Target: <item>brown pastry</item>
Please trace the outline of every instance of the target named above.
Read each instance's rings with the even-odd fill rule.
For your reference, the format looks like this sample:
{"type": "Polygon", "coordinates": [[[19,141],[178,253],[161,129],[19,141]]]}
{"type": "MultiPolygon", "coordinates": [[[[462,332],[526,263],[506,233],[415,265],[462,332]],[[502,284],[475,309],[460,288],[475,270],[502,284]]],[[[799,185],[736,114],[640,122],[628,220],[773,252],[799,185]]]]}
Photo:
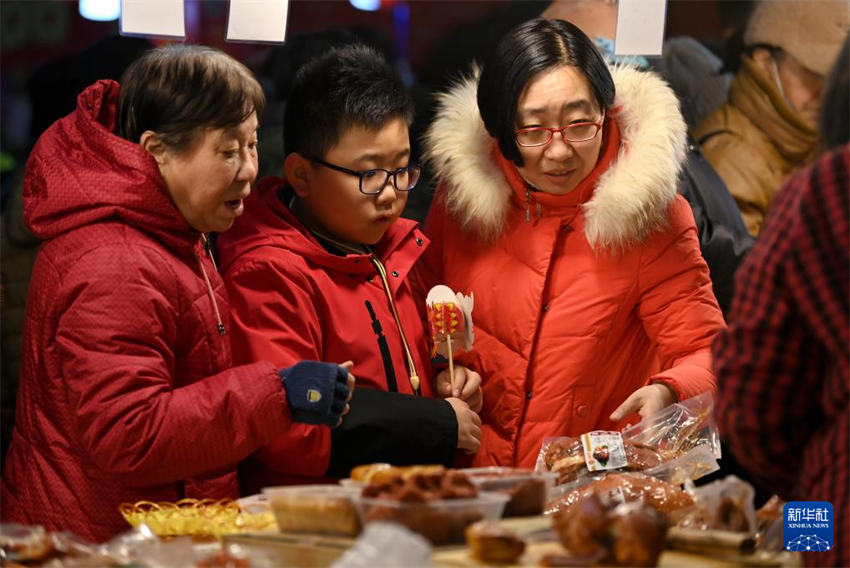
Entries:
{"type": "Polygon", "coordinates": [[[394,466],[384,463],[372,464],[354,467],[350,474],[351,479],[365,483],[381,483],[388,482],[397,477],[407,478],[413,475],[424,474],[442,473],[446,469],[441,465],[424,465],[402,466],[394,466]]]}
{"type": "Polygon", "coordinates": [[[483,563],[514,564],[524,552],[526,545],[515,533],[493,522],[476,522],[465,529],[466,542],[474,558],[483,563]]]}
{"type": "Polygon", "coordinates": [[[311,533],[352,536],[356,536],[360,531],[360,520],[353,503],[346,497],[316,496],[317,497],[304,496],[304,497],[275,500],[270,501],[280,531],[285,532],[311,533]]]}
{"type": "Polygon", "coordinates": [[[602,499],[606,498],[615,502],[632,502],[641,499],[661,513],[667,515],[677,510],[692,506],[694,502],[693,498],[678,487],[653,477],[637,472],[628,472],[624,473],[612,473],[583,487],[573,490],[554,500],[547,505],[547,514],[562,510],[567,510],[590,494],[597,493],[602,499]]]}
{"type": "Polygon", "coordinates": [[[656,566],[660,555],[664,547],[665,536],[667,531],[667,524],[663,516],[655,509],[641,503],[622,504],[614,509],[609,517],[610,521],[608,532],[611,540],[610,557],[611,563],[621,566],[656,566]]]}
{"type": "Polygon", "coordinates": [[[386,520],[398,522],[426,537],[435,545],[464,541],[464,528],[472,523],[483,519],[479,509],[462,507],[451,511],[429,506],[430,503],[445,500],[472,499],[478,496],[476,488],[465,474],[452,470],[445,470],[441,472],[430,472],[421,469],[420,472],[412,472],[406,477],[396,476],[383,483],[374,483],[363,488],[362,497],[383,499],[405,503],[404,507],[388,506],[374,506],[366,514],[366,521],[386,520]]]}
{"type": "MultiPolygon", "coordinates": [[[[549,444],[544,451],[544,462],[548,470],[559,474],[558,484],[568,483],[578,478],[580,472],[586,468],[586,464],[583,447],[579,438],[569,438],[564,440],[556,440],[549,444]]],[[[663,461],[661,455],[651,447],[640,443],[624,441],[624,447],[627,463],[621,470],[628,471],[636,471],[645,470],[660,465],[663,461]]]]}
{"type": "Polygon", "coordinates": [[[553,516],[553,526],[563,546],[577,556],[584,557],[594,557],[603,555],[606,544],[607,516],[607,508],[598,494],[591,492],[583,499],[575,503],[572,507],[559,512],[553,516]]]}

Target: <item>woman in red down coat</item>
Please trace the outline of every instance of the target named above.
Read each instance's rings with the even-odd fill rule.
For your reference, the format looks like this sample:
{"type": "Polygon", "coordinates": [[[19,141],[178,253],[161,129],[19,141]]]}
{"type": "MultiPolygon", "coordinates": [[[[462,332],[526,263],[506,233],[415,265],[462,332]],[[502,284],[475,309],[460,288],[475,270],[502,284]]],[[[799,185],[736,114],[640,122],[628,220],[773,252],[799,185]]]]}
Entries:
{"type": "Polygon", "coordinates": [[[268,361],[231,368],[229,337],[222,319],[229,312],[224,287],[207,250],[204,232],[227,230],[239,214],[257,172],[256,143],[257,115],[265,104],[261,89],[245,67],[222,53],[208,48],[179,46],[150,51],[127,70],[121,82],[99,81],[80,94],[76,111],[52,125],[38,141],[28,162],[25,189],[25,218],[32,231],[44,241],[32,274],[23,339],[23,362],[14,433],[2,476],[2,520],[42,525],[49,530],[66,530],[93,541],[102,541],[130,528],[117,509],[122,502],[238,497],[235,463],[280,436],[298,418],[335,424],[344,410],[347,391],[336,365],[330,366],[330,377],[313,380],[313,388],[340,390],[336,406],[306,417],[291,401],[303,391],[304,381],[292,383],[296,366],[281,373],[268,361]]]}
{"type": "Polygon", "coordinates": [[[710,363],[710,340],[724,325],[700,251],[691,209],[675,189],[686,146],[686,128],[673,91],[656,76],[628,68],[608,69],[589,39],[576,27],[564,21],[535,19],[510,31],[486,62],[479,77],[468,78],[442,97],[440,109],[427,137],[428,154],[441,182],[424,230],[433,243],[424,256],[424,285],[442,281],[458,292],[475,294],[475,348],[460,359],[481,375],[484,393],[482,443],[474,465],[533,466],[544,438],[616,428],[678,400],[716,389],[710,363]]]}

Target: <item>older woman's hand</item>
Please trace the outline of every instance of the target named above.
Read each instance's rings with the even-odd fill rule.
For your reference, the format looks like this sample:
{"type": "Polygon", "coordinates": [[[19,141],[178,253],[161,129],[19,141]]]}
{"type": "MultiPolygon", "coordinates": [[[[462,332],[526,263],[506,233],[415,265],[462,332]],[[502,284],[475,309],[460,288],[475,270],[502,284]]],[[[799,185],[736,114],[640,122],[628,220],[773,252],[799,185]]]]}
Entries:
{"type": "Polygon", "coordinates": [[[483,394],[481,388],[481,378],[480,374],[472,370],[462,366],[454,366],[454,392],[452,389],[452,383],[448,368],[436,375],[436,390],[439,395],[445,398],[454,397],[465,401],[473,412],[480,412],[483,402],[483,394]]]}
{"type": "Polygon", "coordinates": [[[667,406],[676,402],[677,398],[675,392],[672,388],[665,384],[661,383],[653,383],[635,390],[610,416],[610,420],[618,422],[628,417],[636,412],[643,418],[657,412],[667,406]]]}

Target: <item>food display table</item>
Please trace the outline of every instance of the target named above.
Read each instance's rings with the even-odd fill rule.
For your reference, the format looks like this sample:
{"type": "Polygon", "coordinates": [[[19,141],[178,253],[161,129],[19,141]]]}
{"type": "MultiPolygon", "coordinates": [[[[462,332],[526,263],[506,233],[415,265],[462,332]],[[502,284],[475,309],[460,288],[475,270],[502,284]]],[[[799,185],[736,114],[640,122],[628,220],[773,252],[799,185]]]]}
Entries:
{"type": "MultiPolygon", "coordinates": [[[[268,556],[270,560],[281,565],[311,568],[329,566],[354,544],[354,539],[348,538],[287,533],[255,533],[224,536],[224,544],[236,544],[249,549],[255,549],[268,556]]],[[[771,553],[763,551],[747,554],[737,553],[717,547],[713,552],[698,552],[687,550],[666,549],[661,555],[658,566],[663,567],[686,566],[696,568],[714,568],[738,566],[787,567],[802,567],[802,560],[799,554],[785,552],[771,553]]],[[[515,531],[527,541],[526,551],[515,566],[540,566],[542,558],[550,554],[564,555],[565,551],[548,530],[551,523],[549,518],[541,516],[516,519],[501,520],[500,524],[515,531]]],[[[435,566],[450,567],[466,567],[483,566],[470,553],[465,545],[436,547],[431,557],[435,566]]],[[[675,546],[686,545],[676,544],[676,538],[670,538],[669,544],[675,546]]],[[[709,539],[712,531],[704,531],[709,539]]]]}

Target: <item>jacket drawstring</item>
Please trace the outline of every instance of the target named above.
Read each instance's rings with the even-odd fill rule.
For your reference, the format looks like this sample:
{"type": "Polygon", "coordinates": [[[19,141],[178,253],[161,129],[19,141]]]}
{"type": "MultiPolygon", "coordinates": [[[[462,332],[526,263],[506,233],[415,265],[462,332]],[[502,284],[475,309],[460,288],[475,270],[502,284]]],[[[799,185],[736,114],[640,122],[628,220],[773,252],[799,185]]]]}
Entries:
{"type": "Polygon", "coordinates": [[[398,314],[387,277],[385,268],[382,263],[374,254],[370,254],[370,258],[375,266],[380,276],[395,320],[400,334],[410,372],[410,382],[416,394],[419,394],[420,381],[410,349],[398,314]]]}
{"type": "MultiPolygon", "coordinates": [[[[204,267],[203,262],[200,256],[195,256],[206,284],[208,294],[211,300],[217,322],[217,328],[219,335],[226,335],[226,329],[222,321],[219,309],[210,280],[204,267]]],[[[206,235],[202,235],[202,239],[206,253],[217,272],[217,266],[210,252],[208,239],[207,239],[206,235]]]]}

